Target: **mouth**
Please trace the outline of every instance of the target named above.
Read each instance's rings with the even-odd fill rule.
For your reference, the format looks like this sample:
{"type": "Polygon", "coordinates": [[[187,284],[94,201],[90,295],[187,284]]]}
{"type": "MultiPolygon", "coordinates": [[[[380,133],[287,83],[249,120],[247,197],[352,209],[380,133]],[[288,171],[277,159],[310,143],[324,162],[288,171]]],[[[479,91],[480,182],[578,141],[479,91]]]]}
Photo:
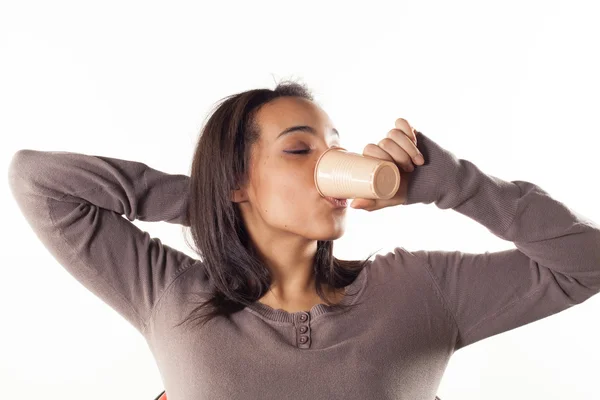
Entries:
{"type": "Polygon", "coordinates": [[[348,205],[347,200],[348,199],[339,199],[331,197],[323,197],[331,204],[336,208],[347,208],[348,205]]]}

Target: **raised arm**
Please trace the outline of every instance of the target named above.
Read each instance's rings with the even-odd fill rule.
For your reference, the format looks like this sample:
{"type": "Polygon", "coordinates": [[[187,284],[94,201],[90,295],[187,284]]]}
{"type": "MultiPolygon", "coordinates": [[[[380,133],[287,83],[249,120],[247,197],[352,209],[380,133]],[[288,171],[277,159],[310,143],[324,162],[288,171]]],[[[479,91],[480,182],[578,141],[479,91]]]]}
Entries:
{"type": "Polygon", "coordinates": [[[427,162],[414,170],[408,190],[407,204],[433,202],[439,209],[452,209],[480,223],[496,236],[514,243],[515,249],[477,254],[455,251],[411,251],[412,256],[420,258],[438,287],[450,313],[454,317],[458,334],[456,350],[481,340],[557,313],[583,301],[600,292],[600,228],[596,223],[572,210],[535,184],[525,181],[507,181],[484,173],[472,163],[456,156],[419,132],[418,145],[427,162]]]}
{"type": "Polygon", "coordinates": [[[139,331],[143,332],[154,307],[169,284],[182,272],[197,261],[183,253],[164,244],[130,222],[136,219],[144,221],[162,221],[189,226],[186,214],[189,189],[189,177],[185,175],[173,175],[158,171],[142,163],[113,158],[60,151],[40,151],[24,149],[15,153],[10,163],[8,175],[10,188],[25,218],[39,239],[59,263],[82,284],[120,314],[139,331]]]}

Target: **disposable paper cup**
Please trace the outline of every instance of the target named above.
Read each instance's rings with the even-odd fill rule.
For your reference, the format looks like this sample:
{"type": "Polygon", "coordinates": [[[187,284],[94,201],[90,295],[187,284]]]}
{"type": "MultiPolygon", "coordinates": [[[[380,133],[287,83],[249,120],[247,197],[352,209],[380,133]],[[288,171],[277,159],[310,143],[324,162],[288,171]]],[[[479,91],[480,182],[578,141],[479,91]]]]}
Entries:
{"type": "Polygon", "coordinates": [[[388,199],[394,196],[400,186],[400,171],[395,163],[377,158],[349,152],[345,148],[333,147],[325,151],[319,158],[315,168],[314,179],[317,189],[321,196],[342,199],[360,198],[371,199],[388,199]]]}

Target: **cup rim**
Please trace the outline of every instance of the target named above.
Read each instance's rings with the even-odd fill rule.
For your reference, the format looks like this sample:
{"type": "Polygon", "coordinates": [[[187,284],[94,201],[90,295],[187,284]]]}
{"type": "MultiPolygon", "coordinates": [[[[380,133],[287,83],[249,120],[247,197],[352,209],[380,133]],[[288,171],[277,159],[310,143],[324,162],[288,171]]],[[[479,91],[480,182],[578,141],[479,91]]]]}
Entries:
{"type": "Polygon", "coordinates": [[[332,150],[339,150],[348,151],[347,149],[339,146],[332,146],[323,152],[319,157],[315,165],[314,172],[314,183],[317,190],[320,195],[325,198],[325,197],[319,188],[317,181],[317,176],[318,166],[323,156],[328,152],[332,150]]]}

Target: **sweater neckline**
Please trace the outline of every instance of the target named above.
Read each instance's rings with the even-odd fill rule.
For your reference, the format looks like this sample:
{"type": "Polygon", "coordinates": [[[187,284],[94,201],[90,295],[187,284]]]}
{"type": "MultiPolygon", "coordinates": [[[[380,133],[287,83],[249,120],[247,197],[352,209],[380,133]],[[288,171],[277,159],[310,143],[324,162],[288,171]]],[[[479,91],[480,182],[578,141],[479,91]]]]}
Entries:
{"type": "MultiPolygon", "coordinates": [[[[301,314],[309,314],[311,320],[319,316],[336,311],[333,308],[323,303],[316,304],[308,311],[289,312],[279,308],[275,309],[261,302],[255,301],[244,308],[244,310],[257,313],[265,318],[276,322],[291,323],[301,314]]],[[[354,281],[344,288],[344,295],[338,304],[343,305],[350,305],[356,303],[362,295],[367,281],[367,268],[371,265],[368,263],[359,273],[354,281]]]]}

